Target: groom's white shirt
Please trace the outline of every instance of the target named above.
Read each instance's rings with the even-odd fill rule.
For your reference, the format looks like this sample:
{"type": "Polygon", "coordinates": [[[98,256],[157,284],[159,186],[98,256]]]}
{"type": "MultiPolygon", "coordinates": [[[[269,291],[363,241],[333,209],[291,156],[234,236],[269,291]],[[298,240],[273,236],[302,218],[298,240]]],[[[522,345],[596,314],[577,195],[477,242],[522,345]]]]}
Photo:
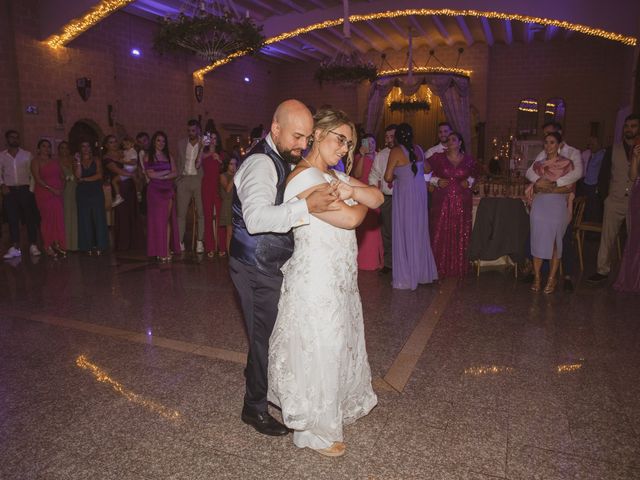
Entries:
{"type": "MultiPolygon", "coordinates": [[[[242,207],[243,218],[248,232],[254,234],[269,232],[280,233],[286,233],[294,227],[309,224],[310,218],[306,201],[294,199],[280,205],[274,205],[277,193],[277,172],[272,160],[268,155],[260,153],[251,155],[245,159],[234,178],[234,182],[242,207]]],[[[271,148],[278,152],[270,134],[265,138],[271,148]]]]}

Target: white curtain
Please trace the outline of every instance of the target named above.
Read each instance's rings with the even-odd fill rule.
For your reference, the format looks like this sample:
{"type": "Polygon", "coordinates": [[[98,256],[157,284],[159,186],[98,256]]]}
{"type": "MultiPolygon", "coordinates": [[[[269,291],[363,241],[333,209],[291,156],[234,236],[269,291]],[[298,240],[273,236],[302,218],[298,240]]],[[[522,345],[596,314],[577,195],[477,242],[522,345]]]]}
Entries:
{"type": "Polygon", "coordinates": [[[470,78],[456,75],[432,73],[434,74],[417,75],[412,78],[407,76],[383,78],[375,81],[370,87],[366,125],[366,132],[378,132],[381,126],[383,107],[385,98],[394,87],[399,87],[406,96],[414,95],[422,83],[426,83],[439,96],[447,119],[452,125],[463,137],[467,148],[471,148],[470,101],[469,103],[470,83],[470,78]]]}

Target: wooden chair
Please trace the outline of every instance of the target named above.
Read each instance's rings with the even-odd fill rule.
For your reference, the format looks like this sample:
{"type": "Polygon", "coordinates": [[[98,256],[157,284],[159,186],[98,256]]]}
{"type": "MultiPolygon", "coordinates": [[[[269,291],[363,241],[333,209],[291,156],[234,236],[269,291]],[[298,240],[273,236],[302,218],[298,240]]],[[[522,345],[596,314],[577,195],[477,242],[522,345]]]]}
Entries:
{"type": "MultiPolygon", "coordinates": [[[[586,203],[586,197],[583,196],[575,198],[573,212],[574,233],[577,244],[581,271],[584,271],[584,266],[583,253],[585,232],[595,232],[601,234],[602,232],[602,223],[586,221],[583,220],[586,203]]],[[[618,258],[622,258],[622,252],[619,234],[616,238],[618,258]]]]}

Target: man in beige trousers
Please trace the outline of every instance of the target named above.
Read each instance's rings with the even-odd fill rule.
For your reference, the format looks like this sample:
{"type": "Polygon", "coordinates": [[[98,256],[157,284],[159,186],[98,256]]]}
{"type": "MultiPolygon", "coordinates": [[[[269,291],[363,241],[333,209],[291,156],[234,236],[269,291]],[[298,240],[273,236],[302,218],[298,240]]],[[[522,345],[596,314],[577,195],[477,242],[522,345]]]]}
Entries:
{"type": "Polygon", "coordinates": [[[611,267],[611,253],[623,221],[627,218],[629,195],[632,184],[629,178],[630,154],[636,142],[640,136],[640,114],[631,114],[625,120],[623,130],[623,141],[615,144],[608,150],[603,161],[599,178],[598,194],[604,199],[604,212],[602,232],[597,261],[597,273],[588,278],[588,283],[599,284],[607,280],[611,267]]]}
{"type": "Polygon", "coordinates": [[[178,175],[176,180],[177,194],[177,211],[179,235],[181,251],[184,252],[184,238],[186,226],[186,219],[188,207],[193,197],[197,213],[197,234],[196,253],[200,254],[204,253],[203,237],[204,231],[204,221],[201,191],[201,186],[203,173],[200,161],[200,155],[202,151],[201,127],[198,121],[193,119],[188,121],[188,137],[179,141],[177,148],[176,167],[178,175]]]}

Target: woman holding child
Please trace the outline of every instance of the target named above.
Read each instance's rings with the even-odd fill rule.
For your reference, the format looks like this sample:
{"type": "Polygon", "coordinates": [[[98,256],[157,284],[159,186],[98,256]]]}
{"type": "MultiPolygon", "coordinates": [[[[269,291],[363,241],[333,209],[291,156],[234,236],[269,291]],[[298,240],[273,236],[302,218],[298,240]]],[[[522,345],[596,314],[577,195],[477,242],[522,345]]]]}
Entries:
{"type": "Polygon", "coordinates": [[[138,175],[137,167],[138,163],[133,144],[133,139],[125,138],[123,142],[123,152],[114,135],[108,135],[103,142],[103,162],[106,171],[111,178],[112,187],[115,193],[114,201],[112,205],[114,212],[114,250],[119,251],[143,248],[142,230],[138,210],[138,201],[136,191],[136,179],[138,175]],[[132,150],[135,155],[131,155],[132,150]]]}
{"type": "Polygon", "coordinates": [[[533,197],[530,215],[531,235],[531,253],[533,257],[534,281],[531,290],[538,293],[541,288],[541,267],[544,259],[550,260],[550,270],[544,293],[549,294],[554,291],[557,283],[557,275],[562,255],[563,237],[571,218],[573,195],[575,184],[562,187],[557,187],[555,182],[574,168],[571,160],[560,156],[559,149],[562,142],[562,136],[557,132],[551,132],[544,137],[545,160],[536,162],[530,167],[540,178],[536,183],[529,186],[527,193],[529,200],[533,197]]]}

